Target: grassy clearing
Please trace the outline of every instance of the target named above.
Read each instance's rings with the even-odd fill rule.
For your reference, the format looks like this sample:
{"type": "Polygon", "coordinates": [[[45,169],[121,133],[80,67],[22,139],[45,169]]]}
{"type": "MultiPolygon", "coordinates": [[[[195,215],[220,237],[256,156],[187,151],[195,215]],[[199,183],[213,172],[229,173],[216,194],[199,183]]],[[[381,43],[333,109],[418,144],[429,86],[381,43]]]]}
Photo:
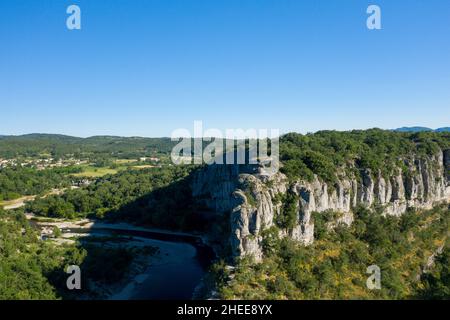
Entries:
{"type": "Polygon", "coordinates": [[[83,171],[79,173],[73,174],[73,176],[78,177],[101,177],[105,175],[111,174],[115,174],[121,170],[123,168],[118,168],[114,169],[103,167],[96,167],[88,165],[84,166],[82,166],[83,170],[83,171]]]}
{"type": "Polygon", "coordinates": [[[152,168],[156,167],[153,165],[135,165],[137,166],[133,166],[130,168],[137,169],[141,169],[152,168]]]}
{"type": "Polygon", "coordinates": [[[132,159],[116,159],[114,168],[108,167],[96,167],[92,165],[88,164],[80,165],[82,172],[78,173],[72,174],[72,176],[77,177],[82,177],[95,178],[104,176],[110,174],[115,174],[128,168],[135,169],[143,169],[152,168],[156,165],[146,164],[140,164],[140,162],[132,159]]]}

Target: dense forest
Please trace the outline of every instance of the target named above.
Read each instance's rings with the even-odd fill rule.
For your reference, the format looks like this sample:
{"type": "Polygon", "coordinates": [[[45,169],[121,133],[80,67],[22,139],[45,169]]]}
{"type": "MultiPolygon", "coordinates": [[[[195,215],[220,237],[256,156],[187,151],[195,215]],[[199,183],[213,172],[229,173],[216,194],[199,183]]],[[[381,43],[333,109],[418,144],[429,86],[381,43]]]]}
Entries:
{"type": "Polygon", "coordinates": [[[0,169],[0,201],[5,200],[11,200],[28,195],[41,195],[55,188],[64,188],[70,186],[71,179],[67,175],[78,170],[75,168],[59,168],[43,170],[37,170],[33,168],[14,167],[0,169]]]}
{"type": "Polygon", "coordinates": [[[29,224],[22,212],[9,211],[7,212],[0,209],[0,300],[61,299],[96,298],[99,293],[94,289],[99,286],[114,284],[122,279],[130,267],[135,257],[141,254],[149,255],[156,253],[156,248],[148,247],[144,249],[124,247],[120,246],[116,247],[105,246],[101,243],[97,244],[82,243],[78,242],[74,244],[57,244],[51,241],[41,241],[38,231],[29,224]],[[78,265],[83,271],[82,284],[81,289],[75,293],[67,289],[66,282],[69,275],[65,272],[69,265],[78,265]]]}
{"type": "Polygon", "coordinates": [[[306,248],[287,238],[279,239],[275,227],[265,233],[264,238],[265,257],[263,263],[255,264],[249,259],[242,259],[232,272],[223,261],[216,264],[213,268],[215,280],[218,284],[220,296],[227,299],[409,299],[413,298],[430,299],[448,299],[450,295],[450,281],[449,266],[450,250],[447,237],[449,228],[450,216],[449,206],[445,205],[426,212],[411,211],[401,217],[386,216],[361,208],[355,211],[356,219],[350,228],[345,225],[336,226],[331,232],[326,230],[326,218],[321,214],[316,214],[315,236],[317,241],[306,248]],[[369,290],[366,286],[366,280],[369,276],[366,269],[369,265],[377,265],[381,272],[381,288],[377,290],[369,290]],[[439,246],[442,250],[435,260],[435,265],[424,273],[424,267],[439,246]]]}
{"type": "Polygon", "coordinates": [[[84,259],[85,253],[74,246],[56,246],[49,242],[39,240],[38,232],[33,228],[29,224],[22,213],[7,212],[0,210],[0,295],[0,299],[55,299],[59,297],[56,289],[52,282],[55,279],[50,275],[64,270],[65,265],[78,264],[84,259]]]}

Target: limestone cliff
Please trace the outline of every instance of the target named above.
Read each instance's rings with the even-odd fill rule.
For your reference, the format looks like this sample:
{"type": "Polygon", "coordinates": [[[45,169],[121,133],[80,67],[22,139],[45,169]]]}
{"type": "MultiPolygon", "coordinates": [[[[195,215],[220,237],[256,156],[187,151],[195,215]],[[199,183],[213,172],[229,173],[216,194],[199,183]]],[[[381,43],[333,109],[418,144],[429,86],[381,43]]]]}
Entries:
{"type": "Polygon", "coordinates": [[[337,182],[331,185],[314,176],[312,181],[301,180],[289,182],[286,176],[279,172],[273,174],[256,165],[210,165],[197,172],[193,180],[192,187],[193,196],[200,205],[230,220],[230,244],[234,256],[252,255],[256,260],[262,259],[262,231],[273,226],[282,209],[282,204],[276,202],[276,197],[290,192],[296,195],[297,221],[294,227],[280,230],[280,236],[288,236],[305,244],[311,244],[314,239],[314,226],[311,213],[329,210],[341,213],[339,222],[351,224],[353,220],[352,208],[363,206],[370,208],[379,207],[384,214],[399,216],[410,207],[429,209],[436,203],[450,200],[450,150],[437,152],[434,156],[421,157],[411,156],[403,159],[404,167],[395,168],[392,175],[384,176],[379,172],[372,172],[367,169],[344,170],[343,167],[337,175],[337,182]]]}

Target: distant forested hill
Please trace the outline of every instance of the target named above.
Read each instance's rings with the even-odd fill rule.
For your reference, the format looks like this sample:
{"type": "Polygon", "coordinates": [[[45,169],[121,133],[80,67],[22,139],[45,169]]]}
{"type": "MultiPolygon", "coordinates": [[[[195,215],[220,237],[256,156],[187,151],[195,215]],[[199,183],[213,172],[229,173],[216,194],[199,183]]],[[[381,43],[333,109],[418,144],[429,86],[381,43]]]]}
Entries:
{"type": "Polygon", "coordinates": [[[415,126],[413,127],[403,127],[395,129],[394,131],[403,132],[424,132],[428,131],[443,132],[450,132],[450,127],[446,127],[438,128],[434,130],[430,128],[426,127],[415,126]]]}
{"type": "Polygon", "coordinates": [[[89,155],[99,156],[102,155],[114,156],[126,158],[161,153],[169,153],[177,142],[173,142],[168,138],[153,138],[131,137],[101,136],[97,136],[86,138],[81,138],[63,135],[43,134],[29,134],[18,136],[0,136],[0,157],[9,158],[20,156],[29,156],[34,157],[46,154],[56,158],[72,155],[77,158],[89,155]]]}

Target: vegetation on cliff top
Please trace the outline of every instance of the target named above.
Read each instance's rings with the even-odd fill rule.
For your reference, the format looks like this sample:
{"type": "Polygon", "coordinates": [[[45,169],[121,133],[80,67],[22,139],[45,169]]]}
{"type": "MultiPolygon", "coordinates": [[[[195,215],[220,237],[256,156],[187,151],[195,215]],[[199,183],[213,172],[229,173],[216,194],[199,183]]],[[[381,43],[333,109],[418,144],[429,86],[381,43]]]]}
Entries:
{"type": "Polygon", "coordinates": [[[303,135],[295,133],[290,133],[283,136],[280,142],[280,158],[283,164],[281,171],[287,175],[291,180],[299,179],[312,180],[315,174],[325,181],[333,184],[337,178],[338,169],[348,169],[353,167],[357,169],[369,169],[373,172],[380,172],[384,175],[392,174],[394,167],[400,167],[404,166],[402,159],[412,155],[419,156],[434,155],[440,149],[450,149],[450,132],[430,132],[403,133],[376,129],[369,130],[355,130],[346,132],[330,131],[322,131],[311,134],[303,135]]]}

